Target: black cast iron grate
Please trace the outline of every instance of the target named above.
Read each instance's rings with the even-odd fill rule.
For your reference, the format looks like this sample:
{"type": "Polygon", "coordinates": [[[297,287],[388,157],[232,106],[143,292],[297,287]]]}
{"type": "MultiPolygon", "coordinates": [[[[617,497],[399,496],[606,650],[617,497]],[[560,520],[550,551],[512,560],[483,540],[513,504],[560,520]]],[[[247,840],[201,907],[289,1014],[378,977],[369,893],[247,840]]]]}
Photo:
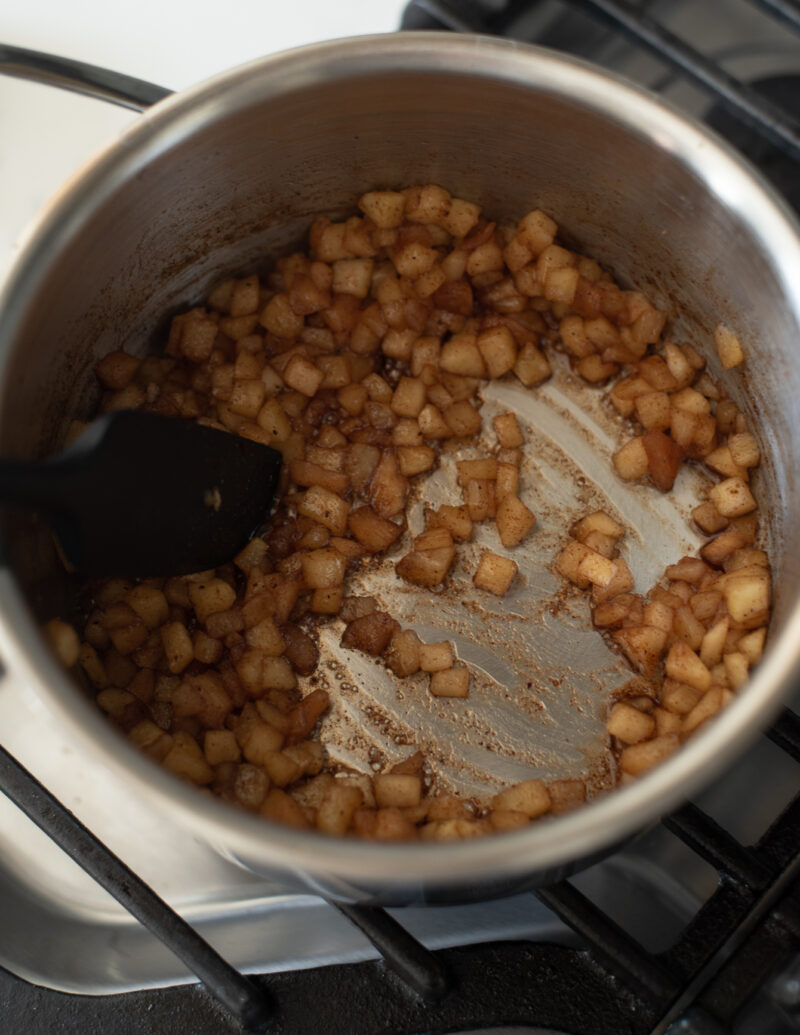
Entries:
{"type": "MultiPolygon", "coordinates": [[[[581,937],[581,949],[546,943],[501,942],[431,951],[413,938],[396,920],[377,907],[337,906],[362,930],[382,955],[380,961],[346,964],[251,978],[240,975],[7,755],[0,758],[0,788],[160,938],[206,983],[207,993],[196,986],[97,997],[73,996],[34,987],[0,971],[0,999],[6,1031],[128,1035],[186,1030],[196,1035],[264,1031],[280,1035],[324,1032],[328,1035],[418,1035],[524,1025],[577,1035],[719,1035],[729,1030],[753,997],[800,946],[800,793],[754,846],[745,847],[691,803],[664,820],[662,824],[718,872],[718,887],[666,952],[650,953],[567,881],[534,893],[581,937]]],[[[800,763],[800,719],[787,709],[767,736],[800,763]]]]}
{"type": "MultiPolygon", "coordinates": [[[[773,102],[768,94],[731,76],[715,61],[672,32],[648,14],[649,3],[634,3],[629,0],[562,0],[574,12],[592,15],[595,22],[622,32],[639,45],[644,47],[715,97],[718,103],[738,120],[796,160],[800,162],[800,125],[785,108],[773,102]]],[[[404,12],[401,27],[405,29],[444,29],[457,32],[474,32],[501,35],[515,34],[514,26],[520,14],[536,6],[537,0],[411,0],[404,12]]],[[[782,23],[791,32],[800,34],[800,4],[795,0],[748,0],[782,23]]],[[[538,41],[579,54],[586,39],[596,38],[597,27],[583,26],[570,20],[567,40],[563,47],[558,37],[538,41]]],[[[702,0],[713,7],[717,0],[702,0]]]]}

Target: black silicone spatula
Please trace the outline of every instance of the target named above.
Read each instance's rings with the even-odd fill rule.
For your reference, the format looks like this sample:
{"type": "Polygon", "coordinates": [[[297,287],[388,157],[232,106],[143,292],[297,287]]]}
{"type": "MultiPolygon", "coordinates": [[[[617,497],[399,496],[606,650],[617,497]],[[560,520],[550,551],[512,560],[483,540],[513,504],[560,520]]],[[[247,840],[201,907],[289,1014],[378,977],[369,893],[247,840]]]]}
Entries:
{"type": "Polygon", "coordinates": [[[229,562],[270,514],[282,462],[281,453],[256,442],[187,421],[131,411],[120,411],[98,418],[62,454],[38,463],[0,460],[0,503],[43,512],[56,533],[66,558],[79,572],[93,576],[168,576],[205,570],[229,562]]]}

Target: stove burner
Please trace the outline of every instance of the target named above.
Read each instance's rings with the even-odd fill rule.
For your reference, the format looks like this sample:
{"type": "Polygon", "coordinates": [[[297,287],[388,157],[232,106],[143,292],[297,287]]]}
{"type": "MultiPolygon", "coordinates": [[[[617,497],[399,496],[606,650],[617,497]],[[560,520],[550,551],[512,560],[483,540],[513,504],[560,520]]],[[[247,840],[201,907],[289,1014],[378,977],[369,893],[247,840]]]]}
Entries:
{"type": "MultiPolygon", "coordinates": [[[[762,134],[746,126],[725,108],[721,103],[716,103],[705,119],[709,126],[721,134],[756,165],[759,169],[786,198],[795,209],[800,211],[800,170],[797,163],[783,151],[765,139],[762,134]]],[[[750,85],[765,98],[785,110],[800,128],[800,75],[782,75],[755,80],[750,85]]]]}

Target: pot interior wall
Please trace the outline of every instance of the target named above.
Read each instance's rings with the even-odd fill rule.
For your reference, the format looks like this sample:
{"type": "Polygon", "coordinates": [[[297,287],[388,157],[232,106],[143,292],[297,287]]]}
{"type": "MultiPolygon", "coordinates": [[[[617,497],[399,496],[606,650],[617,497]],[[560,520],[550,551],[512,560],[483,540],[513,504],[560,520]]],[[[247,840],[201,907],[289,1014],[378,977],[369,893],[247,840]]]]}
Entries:
{"type": "MultiPolygon", "coordinates": [[[[193,104],[152,112],[74,190],[70,215],[48,223],[13,301],[0,394],[0,449],[19,456],[42,455],[56,447],[72,417],[89,418],[97,399],[92,370],[98,357],[117,347],[141,353],[163,345],[167,315],[198,299],[219,276],[263,266],[264,260],[298,244],[315,215],[347,213],[363,190],[432,181],[479,203],[497,218],[516,218],[533,207],[543,207],[562,225],[570,243],[596,257],[623,282],[640,287],[670,312],[675,340],[695,343],[716,365],[710,333],[721,318],[739,333],[748,346],[747,382],[736,372],[725,380],[750,415],[767,457],[759,477],[769,500],[770,530],[778,576],[777,621],[796,589],[800,528],[787,517],[798,511],[800,483],[788,475],[800,466],[798,419],[800,376],[795,357],[798,327],[783,298],[786,287],[745,207],[745,201],[709,170],[707,184],[677,154],[677,145],[600,116],[591,104],[482,75],[477,51],[475,76],[447,70],[365,72],[341,62],[281,81],[280,71],[254,67],[196,92],[193,104]]],[[[42,526],[20,520],[6,527],[14,565],[24,583],[52,608],[56,559],[42,526]]]]}

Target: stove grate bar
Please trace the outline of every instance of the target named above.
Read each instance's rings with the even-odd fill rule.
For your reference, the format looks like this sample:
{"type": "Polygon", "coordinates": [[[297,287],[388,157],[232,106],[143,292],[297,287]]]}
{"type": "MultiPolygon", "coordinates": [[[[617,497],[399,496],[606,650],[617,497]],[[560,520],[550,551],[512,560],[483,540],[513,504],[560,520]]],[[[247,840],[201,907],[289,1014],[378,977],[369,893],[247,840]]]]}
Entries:
{"type": "Polygon", "coordinates": [[[795,31],[800,32],[800,5],[794,0],[750,0],[752,2],[795,31]]]}
{"type": "Polygon", "coordinates": [[[450,990],[451,980],[439,957],[420,943],[383,908],[333,902],[331,904],[361,930],[381,955],[386,966],[417,994],[430,1003],[438,1003],[450,990]]]}
{"type": "Polygon", "coordinates": [[[745,847],[707,815],[693,804],[688,804],[662,820],[662,824],[697,854],[727,878],[754,890],[759,890],[769,883],[773,875],[770,869],[757,859],[754,853],[745,847]]]}
{"type": "Polygon", "coordinates": [[[178,914],[133,871],[93,834],[30,773],[0,746],[0,790],[73,860],[180,959],[202,982],[223,1007],[248,1031],[263,1031],[273,1012],[272,1004],[267,993],[245,977],[225,960],[178,914]]]}
{"type": "MultiPolygon", "coordinates": [[[[740,120],[795,159],[800,161],[800,133],[796,124],[786,112],[766,99],[751,87],[728,74],[719,65],[670,31],[627,0],[567,0],[574,8],[581,8],[620,28],[631,38],[674,66],[714,96],[740,120]]],[[[474,17],[469,21],[446,0],[410,0],[403,17],[403,27],[415,26],[414,13],[421,13],[438,22],[440,27],[459,32],[493,32],[491,18],[478,22],[474,17]]],[[[795,19],[800,19],[800,9],[788,0],[750,0],[770,8],[771,14],[788,14],[796,28],[795,19]]]]}
{"type": "Polygon", "coordinates": [[[645,997],[645,1001],[671,1002],[677,993],[680,979],[646,950],[568,881],[563,881],[557,884],[535,890],[534,894],[567,925],[588,943],[599,963],[612,973],[627,980],[630,986],[645,997]]]}
{"type": "Polygon", "coordinates": [[[784,708],[779,718],[767,733],[768,737],[779,747],[789,754],[796,761],[800,762],[800,717],[788,708],[784,708]]]}
{"type": "Polygon", "coordinates": [[[718,97],[720,101],[740,119],[766,137],[796,160],[800,160],[800,132],[785,112],[762,97],[755,90],[731,76],[717,64],[626,0],[571,0],[575,5],[593,10],[614,22],[628,35],[674,65],[702,87],[718,97]]]}

